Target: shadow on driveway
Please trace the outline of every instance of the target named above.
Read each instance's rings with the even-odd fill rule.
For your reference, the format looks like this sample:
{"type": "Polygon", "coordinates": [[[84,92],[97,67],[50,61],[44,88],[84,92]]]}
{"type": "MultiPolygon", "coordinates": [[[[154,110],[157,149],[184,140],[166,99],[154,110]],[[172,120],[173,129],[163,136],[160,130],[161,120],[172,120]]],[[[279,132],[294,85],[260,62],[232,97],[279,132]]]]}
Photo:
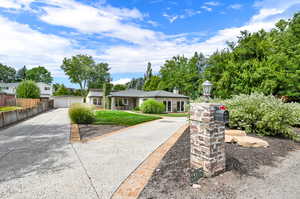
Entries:
{"type": "Polygon", "coordinates": [[[70,167],[70,161],[67,162],[71,147],[69,144],[69,128],[67,124],[57,125],[38,125],[22,124],[23,131],[16,132],[11,129],[5,129],[4,131],[0,131],[0,183],[11,180],[16,178],[20,178],[31,175],[36,175],[56,172],[70,167]]]}

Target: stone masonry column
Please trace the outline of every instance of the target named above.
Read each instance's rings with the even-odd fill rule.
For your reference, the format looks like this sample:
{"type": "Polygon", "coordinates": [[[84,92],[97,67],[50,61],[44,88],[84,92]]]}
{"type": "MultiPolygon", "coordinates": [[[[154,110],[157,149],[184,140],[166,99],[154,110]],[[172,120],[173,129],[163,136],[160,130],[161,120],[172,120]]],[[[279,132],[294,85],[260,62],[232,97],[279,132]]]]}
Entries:
{"type": "Polygon", "coordinates": [[[191,103],[191,114],[190,118],[191,122],[190,127],[191,151],[190,155],[191,163],[191,167],[194,169],[198,169],[203,168],[204,175],[207,177],[211,177],[217,175],[225,170],[225,123],[223,122],[217,121],[214,119],[214,115],[221,105],[222,104],[206,103],[191,103]]]}

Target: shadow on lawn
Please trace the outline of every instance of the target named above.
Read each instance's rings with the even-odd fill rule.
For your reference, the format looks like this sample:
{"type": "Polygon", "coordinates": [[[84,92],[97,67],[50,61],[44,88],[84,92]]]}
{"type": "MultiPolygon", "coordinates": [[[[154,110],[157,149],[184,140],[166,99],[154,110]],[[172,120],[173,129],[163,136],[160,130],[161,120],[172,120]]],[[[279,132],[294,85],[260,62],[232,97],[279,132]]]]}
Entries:
{"type": "Polygon", "coordinates": [[[30,175],[36,175],[56,172],[70,167],[70,162],[66,161],[70,147],[69,142],[69,128],[66,128],[66,125],[51,125],[47,126],[37,125],[28,125],[24,124],[21,128],[27,130],[16,132],[9,128],[0,131],[0,183],[18,178],[21,178],[30,175]]]}

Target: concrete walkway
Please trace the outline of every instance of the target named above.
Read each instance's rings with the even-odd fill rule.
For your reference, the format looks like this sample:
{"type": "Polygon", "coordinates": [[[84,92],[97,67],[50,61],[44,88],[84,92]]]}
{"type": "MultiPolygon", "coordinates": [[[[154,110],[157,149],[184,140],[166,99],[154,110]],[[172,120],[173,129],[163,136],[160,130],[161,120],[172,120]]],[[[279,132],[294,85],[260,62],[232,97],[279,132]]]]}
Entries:
{"type": "Polygon", "coordinates": [[[130,128],[118,133],[94,142],[69,144],[69,135],[70,127],[66,109],[58,109],[40,115],[9,128],[0,131],[0,198],[36,199],[45,198],[53,199],[68,198],[77,199],[109,198],[125,178],[153,151],[166,140],[179,128],[186,123],[186,118],[167,118],[140,125],[134,128],[130,128]]]}

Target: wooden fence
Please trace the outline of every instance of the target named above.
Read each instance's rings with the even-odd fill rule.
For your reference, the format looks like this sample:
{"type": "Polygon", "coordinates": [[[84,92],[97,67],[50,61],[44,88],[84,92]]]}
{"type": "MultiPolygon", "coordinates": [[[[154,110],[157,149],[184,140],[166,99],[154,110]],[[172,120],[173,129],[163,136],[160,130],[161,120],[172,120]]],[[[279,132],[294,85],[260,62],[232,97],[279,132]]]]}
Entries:
{"type": "Polygon", "coordinates": [[[21,107],[24,108],[31,108],[37,106],[37,103],[38,105],[41,101],[41,99],[31,99],[21,98],[17,98],[16,101],[16,105],[21,107]]]}
{"type": "Polygon", "coordinates": [[[15,106],[16,104],[16,100],[14,95],[10,94],[2,93],[0,91],[0,106],[15,106]]]}

